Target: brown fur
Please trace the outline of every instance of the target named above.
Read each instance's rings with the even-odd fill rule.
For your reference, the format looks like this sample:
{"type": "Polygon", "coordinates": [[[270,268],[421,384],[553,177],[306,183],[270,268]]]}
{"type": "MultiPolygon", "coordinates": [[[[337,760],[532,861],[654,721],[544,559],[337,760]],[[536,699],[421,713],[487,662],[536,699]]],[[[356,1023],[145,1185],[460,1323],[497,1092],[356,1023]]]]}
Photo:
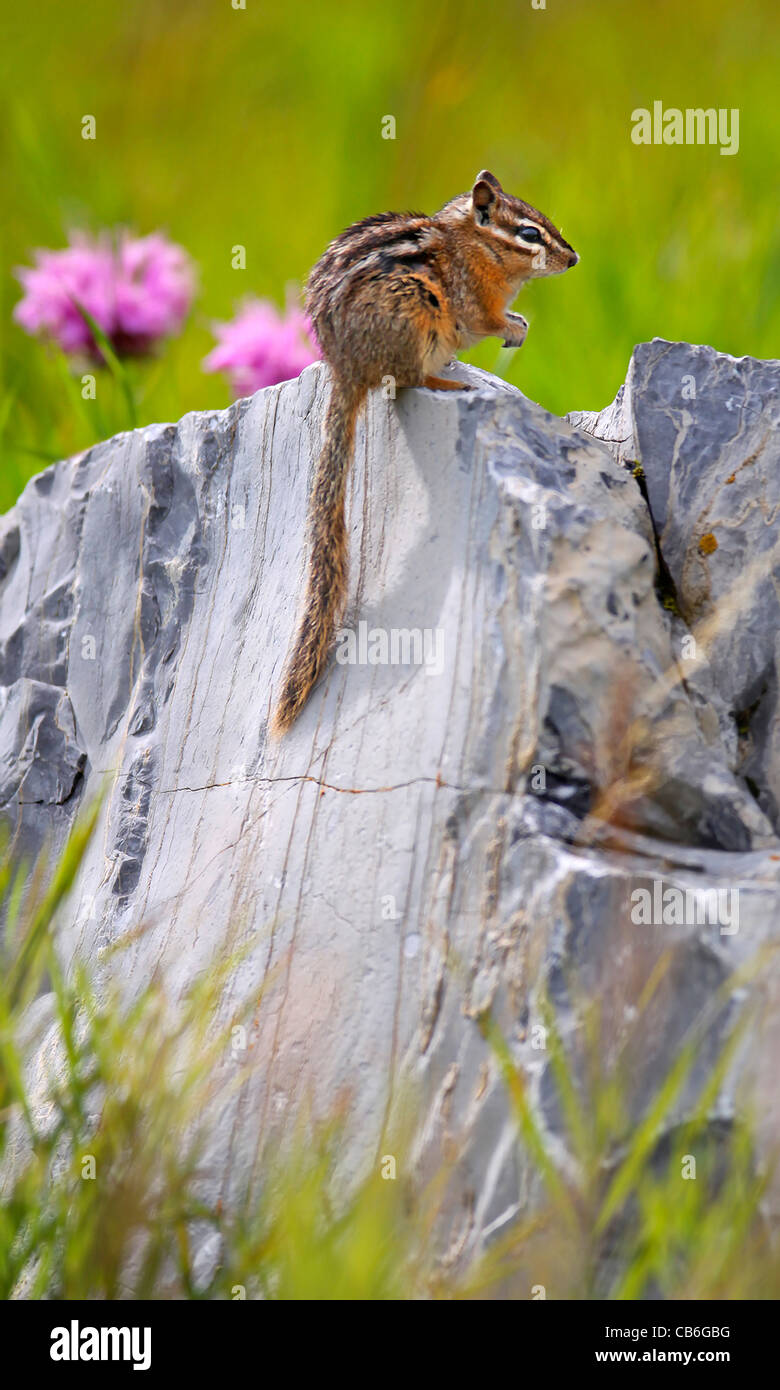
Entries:
{"type": "Polygon", "coordinates": [[[344,505],[357,414],[368,392],[390,377],[397,388],[425,385],[431,389],[469,389],[462,384],[441,378],[438,373],[456,352],[491,334],[519,347],[528,331],[524,318],[507,310],[520,288],[530,278],[559,273],[577,262],[576,254],[548,218],[520,200],[504,192],[494,175],[482,170],[469,194],[459,195],[432,217],[417,213],[384,213],[354,224],[333,241],[312,270],[307,287],[306,305],[332,376],[332,391],[325,422],[324,441],[315,471],[309,508],[309,558],[303,612],[272,721],[272,732],[282,734],[293,724],[324,666],[333,635],[345,607],[347,583],[347,544],[344,505]],[[541,248],[521,244],[516,229],[523,222],[535,224],[542,239],[541,248]]]}
{"type": "Polygon", "coordinates": [[[272,721],[272,732],[280,736],[292,725],[323,668],[332,636],[344,608],[347,584],[347,545],[345,525],[345,489],[353,445],[356,417],[364,392],[344,391],[338,379],[334,378],[325,424],[324,444],[316,466],[309,507],[309,540],[310,556],[303,612],[289,662],[284,675],[281,693],[272,721]]]}

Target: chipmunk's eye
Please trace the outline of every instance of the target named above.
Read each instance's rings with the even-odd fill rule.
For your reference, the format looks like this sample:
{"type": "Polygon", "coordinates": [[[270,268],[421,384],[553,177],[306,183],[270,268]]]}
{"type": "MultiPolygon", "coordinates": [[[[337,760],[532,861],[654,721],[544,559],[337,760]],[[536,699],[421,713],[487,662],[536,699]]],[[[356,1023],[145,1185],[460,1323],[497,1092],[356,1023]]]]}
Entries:
{"type": "Polygon", "coordinates": [[[514,230],[516,235],[520,236],[523,241],[532,244],[542,243],[543,239],[542,235],[538,228],[530,224],[519,224],[514,230]]]}

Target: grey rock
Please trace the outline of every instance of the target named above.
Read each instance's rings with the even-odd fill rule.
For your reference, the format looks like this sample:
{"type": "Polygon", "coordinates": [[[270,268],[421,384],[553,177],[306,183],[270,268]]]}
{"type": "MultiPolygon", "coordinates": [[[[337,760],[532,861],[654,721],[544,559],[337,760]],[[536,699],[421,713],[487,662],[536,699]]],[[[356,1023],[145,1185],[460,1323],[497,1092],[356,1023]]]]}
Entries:
{"type": "Polygon", "coordinates": [[[60,805],[72,795],[84,764],[84,755],[76,739],[73,711],[66,690],[24,677],[7,686],[0,687],[0,803],[60,805]]]}
{"type": "Polygon", "coordinates": [[[569,418],[608,443],[616,459],[641,462],[649,510],[685,628],[696,637],[697,656],[688,673],[690,687],[719,712],[721,734],[730,742],[730,766],[744,778],[750,778],[759,802],[776,831],[780,828],[780,711],[778,707],[778,629],[780,625],[780,532],[776,523],[780,506],[780,363],[717,353],[711,348],[658,340],[636,347],[625,383],[612,406],[598,416],[577,415],[569,418]]]}
{"type": "MultiPolygon", "coordinates": [[[[468,1214],[464,1249],[477,1248],[528,1202],[535,1176],[513,1133],[504,1086],[481,1025],[491,1012],[528,1077],[541,1120],[563,1145],[564,1128],[545,1055],[535,1044],[543,994],[549,993],[573,1059],[581,1052],[581,989],[604,997],[616,1047],[654,965],[668,948],[674,964],[637,1051],[635,1109],[639,1115],[692,1018],[736,967],[776,934],[780,860],[770,791],[780,774],[771,728],[758,739],[766,792],[756,804],[726,705],[754,698],[770,667],[768,607],[753,615],[750,637],[708,644],[709,676],[692,680],[679,646],[699,614],[729,589],[744,515],[752,547],[771,494],[763,466],[737,468],[739,508],[707,512],[707,484],[762,438],[774,363],[734,369],[706,350],[653,344],[637,349],[618,410],[564,422],[484,373],[458,365],[475,389],[464,395],[407,391],[394,402],[372,397],[358,436],[350,489],[352,663],[346,638],[294,730],[278,745],[266,733],[302,586],[307,483],[320,436],[328,373],[320,366],[229,408],[122,435],[35,478],[0,526],[2,810],[28,853],[49,836],[56,849],[82,799],[108,778],[103,820],[59,933],[63,958],[85,957],[147,925],[120,956],[127,989],[140,989],[161,963],[175,992],[192,982],[233,932],[250,945],[225,1002],[227,1018],[249,990],[267,985],[250,1044],[257,1068],[240,1098],[227,1092],[239,1059],[223,1058],[223,1107],[213,1129],[213,1183],[227,1201],[250,1166],[261,1134],[286,1120],[305,1091],[326,1107],[346,1088],[351,1097],[347,1176],[376,1160],[404,1095],[419,1096],[421,1123],[406,1166],[459,1143],[459,1195],[468,1214]],[[690,892],[739,889],[738,925],[700,918],[651,928],[632,922],[632,891],[656,883],[690,892]],[[670,377],[698,351],[697,413],[710,391],[717,438],[680,420],[684,439],[673,432],[670,377]],[[717,533],[726,569],[708,588],[690,554],[704,522],[717,533]],[[661,603],[656,537],[681,597],[677,616],[661,603]],[[650,504],[624,463],[639,448],[650,504]],[[741,674],[718,667],[743,652],[741,674]]],[[[694,1091],[729,1020],[719,1017],[705,1036],[694,1091]]]]}

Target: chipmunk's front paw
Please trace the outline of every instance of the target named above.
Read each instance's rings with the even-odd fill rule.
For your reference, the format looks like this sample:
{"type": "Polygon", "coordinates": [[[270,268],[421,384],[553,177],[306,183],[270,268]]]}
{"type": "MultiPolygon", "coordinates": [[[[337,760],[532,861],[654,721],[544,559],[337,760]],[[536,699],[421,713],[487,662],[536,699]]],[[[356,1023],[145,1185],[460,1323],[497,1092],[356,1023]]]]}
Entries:
{"type": "Polygon", "coordinates": [[[505,326],[508,331],[503,344],[505,348],[522,346],[526,338],[528,330],[528,323],[522,315],[507,312],[505,326]]]}

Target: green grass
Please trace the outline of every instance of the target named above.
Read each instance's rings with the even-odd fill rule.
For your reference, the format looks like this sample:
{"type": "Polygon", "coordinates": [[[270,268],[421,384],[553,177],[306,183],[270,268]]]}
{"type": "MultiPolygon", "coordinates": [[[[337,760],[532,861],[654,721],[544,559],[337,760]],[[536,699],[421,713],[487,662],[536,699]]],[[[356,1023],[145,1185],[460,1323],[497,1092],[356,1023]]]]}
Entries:
{"type": "Polygon", "coordinates": [[[199,265],[201,293],[186,332],[153,364],[131,367],[141,423],[228,403],[227,385],[199,369],[211,342],[209,321],[230,316],[234,303],[251,291],[282,302],[287,283],[300,283],[328,240],[352,219],[389,207],[433,209],[466,186],[483,165],[557,221],[583,258],[574,273],[529,287],[520,302],[532,325],[526,347],[512,354],[491,341],[474,350],[473,361],[500,371],[551,410],[602,406],[615,395],[634,343],[656,335],[708,343],[735,354],[777,355],[780,240],[774,184],[780,138],[775,107],[780,28],[775,0],[643,0],[551,0],[544,11],[518,0],[419,5],[410,0],[375,7],[352,1],[233,9],[227,0],[191,0],[180,6],[145,0],[123,7],[90,0],[76,7],[49,0],[27,8],[4,3],[0,140],[4,202],[0,279],[0,510],[11,505],[27,477],[54,459],[130,423],[122,385],[101,372],[97,402],[84,402],[67,380],[62,361],[29,339],[9,319],[19,291],[10,271],[37,246],[61,247],[70,228],[130,225],[142,234],[161,227],[188,249],[199,265]],[[667,106],[740,108],[740,152],[724,158],[715,147],[636,147],[629,139],[631,110],[659,99],[667,106]],[[247,271],[231,269],[231,247],[247,246],[247,271]],[[97,140],[81,140],[81,117],[96,116],[97,140]],[[396,140],[381,139],[382,116],[396,119],[396,140]]]}
{"type": "Polygon", "coordinates": [[[233,945],[175,1005],[159,977],[130,1001],[119,990],[122,945],[64,975],[55,952],[55,929],[95,825],[97,807],[78,822],[60,861],[47,876],[44,857],[30,876],[6,854],[0,863],[0,907],[7,920],[0,966],[0,1298],[371,1299],[578,1299],[775,1299],[780,1293],[780,1261],[764,1205],[774,1165],[757,1161],[748,1088],[743,1083],[740,1113],[726,1118],[716,1105],[724,1078],[748,1028],[756,1037],[757,1019],[744,1008],[730,1022],[708,1076],[691,1085],[704,1033],[767,964],[760,959],[727,984],[691,1024],[670,1070],[636,1112],[634,1073],[641,1028],[667,978],[663,957],[644,986],[633,1026],[609,1044],[597,1000],[580,1000],[583,1022],[572,1049],[560,1036],[554,1011],[543,1003],[547,1050],[568,1158],[546,1131],[502,1033],[488,1016],[481,1027],[516,1121],[517,1160],[535,1197],[479,1259],[439,1259],[446,1224],[459,1211],[458,1145],[425,1181],[411,1156],[414,1106],[407,1097],[405,1124],[385,1140],[383,1158],[347,1187],[340,1175],[350,1100],[330,1098],[330,1115],[315,1124],[303,1112],[283,1138],[258,1135],[253,1177],[239,1184],[228,1167],[220,1175],[233,1192],[223,1206],[206,1184],[208,1107],[249,1080],[249,1068],[227,1063],[233,1027],[263,1003],[251,997],[240,1014],[220,1023],[223,989],[245,950],[233,945]],[[382,1175],[387,1152],[397,1160],[394,1180],[382,1175]],[[198,1264],[198,1248],[210,1238],[213,1259],[198,1264]],[[685,1175],[692,1156],[696,1159],[695,1179],[685,1175]]]}

